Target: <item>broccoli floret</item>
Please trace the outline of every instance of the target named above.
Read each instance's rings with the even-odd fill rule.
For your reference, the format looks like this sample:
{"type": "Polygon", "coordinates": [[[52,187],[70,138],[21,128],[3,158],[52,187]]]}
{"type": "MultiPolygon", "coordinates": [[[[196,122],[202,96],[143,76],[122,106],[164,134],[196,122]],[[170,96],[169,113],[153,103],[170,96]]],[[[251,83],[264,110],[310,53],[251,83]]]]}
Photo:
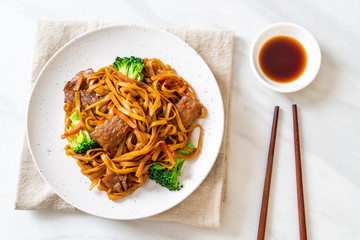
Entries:
{"type": "Polygon", "coordinates": [[[131,61],[130,63],[130,58],[126,57],[123,58],[117,57],[113,65],[115,68],[117,70],[127,76],[128,76],[128,72],[130,67],[131,61]]]}
{"type": "Polygon", "coordinates": [[[170,170],[163,166],[157,163],[153,163],[151,167],[150,166],[150,171],[149,178],[156,181],[158,183],[162,186],[167,188],[171,191],[176,191],[180,190],[183,186],[178,183],[177,177],[181,175],[180,171],[182,167],[185,160],[181,158],[177,157],[175,157],[176,165],[170,170]]]}
{"type": "Polygon", "coordinates": [[[142,81],[144,76],[142,72],[144,68],[144,60],[140,58],[137,58],[133,56],[129,57],[131,58],[125,57],[123,58],[117,57],[113,65],[115,68],[117,70],[128,77],[139,81],[142,81]]]}
{"type": "MultiPolygon", "coordinates": [[[[91,138],[89,134],[90,133],[85,130],[81,130],[77,133],[72,135],[67,138],[70,146],[76,153],[86,153],[87,150],[98,147],[99,145],[97,142],[92,139],[91,138]]],[[[80,121],[80,117],[76,111],[70,116],[70,118],[72,122],[69,130],[73,129],[80,121]]]]}

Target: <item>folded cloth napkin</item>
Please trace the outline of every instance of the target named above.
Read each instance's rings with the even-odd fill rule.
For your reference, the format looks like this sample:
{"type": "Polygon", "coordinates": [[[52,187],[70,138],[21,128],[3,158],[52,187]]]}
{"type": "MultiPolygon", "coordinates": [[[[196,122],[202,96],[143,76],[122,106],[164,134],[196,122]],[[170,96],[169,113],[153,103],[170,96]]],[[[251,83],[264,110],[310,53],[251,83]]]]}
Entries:
{"type": "MultiPolygon", "coordinates": [[[[211,171],[202,184],[191,195],[178,205],[167,211],[148,218],[150,220],[171,221],[204,227],[220,227],[221,210],[226,188],[228,144],[228,131],[230,88],[231,84],[234,35],[233,31],[209,30],[193,30],[185,28],[173,27],[158,27],[174,34],[182,39],[190,45],[198,52],[208,65],[214,74],[220,88],[223,98],[225,113],[225,134],[221,148],[215,164],[211,171]]],[[[65,212],[72,212],[79,211],[54,193],[50,186],[45,182],[37,170],[35,165],[32,160],[26,141],[24,142],[21,158],[17,194],[15,208],[25,210],[47,210],[65,212]]],[[[70,40],[80,34],[104,25],[109,25],[109,23],[98,22],[78,21],[48,20],[40,20],[37,25],[37,30],[34,53],[33,69],[32,73],[31,82],[33,84],[41,69],[53,54],[62,46],[70,40]]]]}

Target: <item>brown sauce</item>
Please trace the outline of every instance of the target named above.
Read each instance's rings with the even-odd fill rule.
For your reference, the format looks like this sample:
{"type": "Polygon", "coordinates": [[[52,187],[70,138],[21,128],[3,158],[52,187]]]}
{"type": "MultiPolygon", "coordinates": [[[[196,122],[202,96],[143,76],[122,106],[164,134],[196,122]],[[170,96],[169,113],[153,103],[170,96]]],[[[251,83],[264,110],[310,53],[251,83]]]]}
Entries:
{"type": "Polygon", "coordinates": [[[259,58],[260,67],[265,75],[270,79],[276,82],[283,83],[288,83],[293,81],[299,78],[303,73],[306,67],[307,63],[307,57],[306,52],[304,48],[301,43],[294,39],[290,37],[284,36],[279,36],[270,39],[263,45],[260,51],[259,58]]]}

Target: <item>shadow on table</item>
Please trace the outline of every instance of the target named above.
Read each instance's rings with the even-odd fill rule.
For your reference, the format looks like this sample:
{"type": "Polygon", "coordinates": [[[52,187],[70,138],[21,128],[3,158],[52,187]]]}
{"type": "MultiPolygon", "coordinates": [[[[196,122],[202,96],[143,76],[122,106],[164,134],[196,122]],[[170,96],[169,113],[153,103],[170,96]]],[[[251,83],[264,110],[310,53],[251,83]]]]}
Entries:
{"type": "Polygon", "coordinates": [[[293,93],[285,94],[286,97],[293,102],[305,106],[310,106],[314,107],[321,104],[326,101],[336,89],[338,83],[336,82],[337,76],[338,68],[336,64],[331,57],[327,52],[323,50],[322,55],[322,61],[320,69],[318,74],[314,81],[310,85],[303,89],[299,91],[293,93]]]}

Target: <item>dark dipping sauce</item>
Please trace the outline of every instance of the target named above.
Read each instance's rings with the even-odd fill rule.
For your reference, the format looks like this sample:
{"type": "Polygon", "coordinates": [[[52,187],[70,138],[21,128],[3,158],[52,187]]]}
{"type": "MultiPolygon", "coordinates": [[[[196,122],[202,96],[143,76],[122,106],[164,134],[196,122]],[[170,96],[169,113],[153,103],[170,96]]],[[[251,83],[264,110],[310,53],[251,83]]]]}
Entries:
{"type": "Polygon", "coordinates": [[[307,63],[307,57],[306,52],[303,46],[298,41],[293,38],[285,36],[279,36],[272,38],[265,43],[260,50],[259,59],[260,66],[264,74],[270,79],[276,82],[281,83],[288,83],[293,81],[299,78],[303,73],[306,67],[307,63]]]}

